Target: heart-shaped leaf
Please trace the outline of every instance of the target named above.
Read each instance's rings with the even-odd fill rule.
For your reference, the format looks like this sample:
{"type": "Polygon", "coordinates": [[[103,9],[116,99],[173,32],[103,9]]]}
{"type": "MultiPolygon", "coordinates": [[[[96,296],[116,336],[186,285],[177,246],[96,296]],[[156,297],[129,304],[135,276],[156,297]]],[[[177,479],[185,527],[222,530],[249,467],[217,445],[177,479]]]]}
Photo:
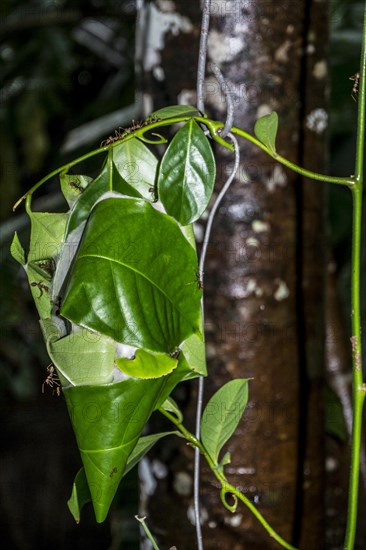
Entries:
{"type": "Polygon", "coordinates": [[[257,137],[272,153],[276,153],[276,148],[275,144],[278,127],[278,116],[276,112],[272,112],[272,113],[264,116],[258,119],[255,124],[254,128],[254,132],[257,137]]]}
{"type": "Polygon", "coordinates": [[[98,332],[120,342],[158,352],[172,352],[191,334],[200,333],[200,308],[201,290],[194,284],[197,267],[196,253],[172,218],[156,210],[148,203],[142,200],[126,198],[110,198],[98,203],[90,215],[70,276],[62,306],[61,314],[76,324],[98,332]]]}
{"type": "Polygon", "coordinates": [[[213,191],[215,180],[215,161],[209,141],[197,123],[192,119],[185,124],[176,134],[169,145],[162,159],[158,179],[158,195],[165,208],[166,212],[172,216],[182,225],[189,225],[198,219],[207,207],[213,191]]]}

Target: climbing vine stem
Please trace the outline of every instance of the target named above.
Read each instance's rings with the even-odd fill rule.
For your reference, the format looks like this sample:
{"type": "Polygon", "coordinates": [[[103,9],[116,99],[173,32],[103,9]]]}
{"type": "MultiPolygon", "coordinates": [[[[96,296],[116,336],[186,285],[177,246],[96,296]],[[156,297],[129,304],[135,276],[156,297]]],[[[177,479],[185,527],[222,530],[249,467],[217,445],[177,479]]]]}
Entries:
{"type": "Polygon", "coordinates": [[[361,231],[362,221],[363,182],[364,158],[366,82],[366,3],[365,5],[362,51],[361,56],[357,133],[355,170],[354,185],[351,189],[353,201],[352,257],[351,293],[352,315],[352,359],[353,381],[353,414],[352,437],[351,464],[348,499],[347,525],[344,548],[346,550],[353,550],[355,541],[357,521],[358,497],[360,469],[360,458],[362,427],[362,414],[365,395],[365,386],[363,381],[362,364],[361,333],[360,288],[361,231]]]}
{"type": "MultiPolygon", "coordinates": [[[[13,209],[14,211],[28,195],[32,195],[36,190],[53,177],[61,173],[67,173],[71,168],[88,159],[99,154],[104,153],[122,143],[135,137],[152,144],[157,144],[166,143],[166,139],[158,134],[151,133],[156,139],[149,138],[145,136],[146,133],[160,127],[168,126],[186,121],[193,118],[199,123],[205,125],[208,129],[212,137],[217,143],[233,152],[234,146],[221,137],[220,132],[225,126],[222,122],[216,121],[200,116],[179,116],[147,124],[142,127],[130,132],[120,140],[89,152],[78,158],[58,168],[47,175],[38,182],[14,204],[13,209]]],[[[257,146],[278,162],[303,176],[315,180],[353,187],[356,180],[352,177],[337,177],[316,173],[301,167],[269,149],[260,141],[255,137],[240,128],[232,127],[232,133],[242,137],[257,146]]]]}
{"type": "Polygon", "coordinates": [[[249,499],[235,487],[228,482],[223,472],[223,468],[212,459],[201,442],[186,428],[180,420],[163,408],[158,409],[167,419],[173,423],[192,447],[198,448],[213,473],[221,486],[220,492],[222,501],[225,507],[233,513],[236,509],[237,500],[240,500],[252,513],[272,538],[278,542],[282,547],[288,550],[296,550],[296,548],[284,540],[265,519],[249,499]],[[227,494],[233,501],[233,505],[228,504],[226,500],[227,494]]]}

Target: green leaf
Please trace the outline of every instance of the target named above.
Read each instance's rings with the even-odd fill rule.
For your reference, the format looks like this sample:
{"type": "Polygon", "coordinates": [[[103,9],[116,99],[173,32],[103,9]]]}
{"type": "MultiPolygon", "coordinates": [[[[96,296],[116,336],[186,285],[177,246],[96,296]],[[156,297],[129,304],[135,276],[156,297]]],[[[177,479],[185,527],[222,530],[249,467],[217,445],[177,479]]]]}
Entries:
{"type": "Polygon", "coordinates": [[[57,213],[33,212],[28,210],[31,222],[31,230],[30,247],[28,257],[28,263],[47,258],[56,258],[58,255],[63,241],[68,215],[65,213],[57,213]]]}
{"type": "Polygon", "coordinates": [[[178,366],[178,360],[173,358],[166,354],[162,353],[153,353],[142,350],[137,350],[134,359],[120,358],[116,358],[116,364],[119,369],[126,374],[135,378],[148,379],[158,378],[172,372],[178,366]]]}
{"type": "Polygon", "coordinates": [[[205,345],[203,339],[196,334],[194,334],[187,338],[184,342],[180,347],[183,355],[188,364],[190,369],[194,371],[198,374],[204,376],[207,374],[206,361],[205,349],[205,345]]]}
{"type": "Polygon", "coordinates": [[[143,429],[152,412],[161,405],[161,401],[166,399],[165,391],[171,391],[170,375],[154,380],[147,380],[129,379],[111,384],[94,386],[76,386],[67,388],[63,391],[81,455],[97,521],[104,521],[120,481],[124,473],[128,459],[136,445],[143,429]]]}
{"type": "Polygon", "coordinates": [[[146,120],[147,122],[151,119],[158,118],[156,119],[163,120],[183,116],[196,116],[200,114],[196,107],[191,106],[187,105],[175,105],[160,109],[152,113],[146,120]]]}
{"type": "Polygon", "coordinates": [[[46,319],[50,317],[52,309],[51,294],[51,287],[48,276],[44,276],[39,273],[39,269],[35,266],[33,262],[31,262],[24,267],[29,281],[31,293],[39,315],[40,319],[46,319]]]}
{"type": "MultiPolygon", "coordinates": [[[[81,511],[84,506],[92,500],[84,468],[81,468],[77,474],[73,483],[72,492],[70,498],[67,503],[68,507],[76,522],[80,522],[81,511]]],[[[145,455],[149,452],[156,442],[165,437],[171,435],[182,437],[181,433],[177,431],[172,431],[168,432],[163,432],[146,436],[140,437],[135,447],[129,456],[126,466],[123,472],[123,477],[138,464],[145,455]]]]}
{"type": "Polygon", "coordinates": [[[25,255],[24,250],[22,246],[18,237],[17,232],[15,232],[11,245],[10,250],[12,257],[19,263],[23,266],[25,265],[25,255]]]}
{"type": "Polygon", "coordinates": [[[57,370],[62,386],[75,385],[107,384],[113,381],[113,372],[116,344],[113,340],[91,332],[85,329],[62,336],[59,328],[55,321],[49,319],[45,319],[40,322],[49,355],[57,370]]]}
{"type": "Polygon", "coordinates": [[[71,496],[67,503],[68,507],[76,522],[76,524],[80,522],[81,509],[89,502],[91,501],[91,496],[88,484],[86,477],[84,468],[81,468],[74,479],[71,496]]]}
{"type": "Polygon", "coordinates": [[[156,210],[148,203],[142,200],[126,198],[110,198],[98,203],[90,215],[80,247],[77,253],[66,290],[61,310],[62,315],[76,324],[85,327],[123,343],[157,352],[174,352],[181,342],[194,333],[200,334],[201,304],[201,290],[193,283],[198,263],[196,253],[183,235],[178,225],[168,216],[156,210]]]}
{"type": "Polygon", "coordinates": [[[168,397],[164,402],[161,407],[162,408],[167,411],[173,414],[180,423],[184,422],[183,421],[183,415],[176,402],[170,397],[168,397]]]}
{"type": "Polygon", "coordinates": [[[126,467],[123,475],[125,476],[135,465],[139,463],[144,456],[148,453],[157,441],[164,437],[171,435],[175,435],[179,437],[183,437],[181,433],[177,431],[172,431],[168,432],[164,432],[141,437],[138,441],[134,449],[130,455],[128,459],[126,467]]]}
{"type": "Polygon", "coordinates": [[[154,199],[154,189],[158,162],[156,158],[148,148],[136,138],[133,138],[113,148],[112,152],[114,165],[117,171],[134,192],[134,194],[130,193],[124,193],[130,196],[135,196],[144,198],[150,201],[154,199]]]}
{"type": "Polygon", "coordinates": [[[278,116],[276,112],[273,112],[270,114],[262,117],[255,122],[254,132],[259,141],[261,141],[272,153],[276,153],[276,148],[275,144],[278,127],[278,116]]]}
{"type": "Polygon", "coordinates": [[[69,206],[72,207],[79,198],[89,184],[92,180],[92,178],[88,176],[84,175],[74,175],[61,173],[60,178],[60,182],[61,190],[69,206]]]}
{"type": "Polygon", "coordinates": [[[215,463],[217,463],[219,454],[222,448],[229,439],[236,429],[247,404],[248,398],[248,379],[235,379],[230,381],[220,388],[210,399],[203,413],[201,421],[201,439],[204,446],[215,463]]]}
{"type": "Polygon", "coordinates": [[[132,137],[132,139],[120,144],[109,150],[108,157],[100,173],[91,183],[79,198],[71,214],[68,226],[67,233],[69,234],[77,228],[80,224],[86,220],[96,202],[107,192],[113,192],[132,197],[140,198],[144,198],[150,201],[154,201],[154,193],[150,190],[154,189],[157,167],[157,158],[138,140],[132,137]]]}
{"type": "Polygon", "coordinates": [[[197,123],[192,119],[179,130],[170,143],[162,159],[158,179],[158,195],[165,208],[166,212],[173,217],[182,225],[187,225],[197,220],[207,207],[213,191],[216,173],[214,156],[209,141],[197,123]]]}

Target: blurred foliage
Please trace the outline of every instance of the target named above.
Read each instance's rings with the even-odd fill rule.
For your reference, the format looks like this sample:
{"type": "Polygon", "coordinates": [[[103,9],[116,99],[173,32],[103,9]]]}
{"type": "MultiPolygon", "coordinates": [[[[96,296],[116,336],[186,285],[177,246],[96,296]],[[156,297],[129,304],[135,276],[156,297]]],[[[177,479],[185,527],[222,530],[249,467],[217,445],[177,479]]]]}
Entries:
{"type": "Polygon", "coordinates": [[[0,79],[2,83],[0,102],[0,162],[3,167],[0,183],[1,195],[0,220],[9,215],[11,205],[21,192],[53,167],[67,160],[59,153],[67,132],[85,122],[92,120],[132,102],[134,98],[133,48],[135,11],[133,1],[103,1],[33,0],[28,2],[6,0],[1,4],[0,47],[0,79]]]}
{"type": "MultiPolygon", "coordinates": [[[[86,513],[82,526],[76,527],[68,511],[59,504],[67,500],[75,473],[80,465],[80,458],[71,450],[75,447],[63,397],[40,393],[48,361],[35,313],[23,275],[9,255],[9,245],[15,229],[25,245],[28,240],[28,226],[22,206],[12,215],[12,206],[18,197],[46,173],[96,145],[126,120],[110,120],[110,129],[104,124],[105,133],[79,147],[77,139],[66,153],[63,145],[70,132],[86,123],[97,122],[111,113],[134,103],[135,86],[134,65],[135,1],[131,0],[4,0],[0,6],[0,197],[1,240],[0,245],[0,314],[2,321],[0,344],[0,422],[4,433],[0,474],[0,529],[3,534],[3,545],[10,550],[54,548],[111,548],[136,548],[139,528],[133,517],[137,512],[138,497],[136,471],[125,479],[124,489],[129,495],[129,507],[117,496],[113,512],[105,526],[96,527],[92,514],[86,513]],[[40,464],[37,454],[41,448],[50,461],[40,464]],[[26,511],[31,498],[33,503],[32,522],[28,521],[26,511]]],[[[45,190],[45,206],[55,210],[62,205],[51,183],[45,190]]]]}

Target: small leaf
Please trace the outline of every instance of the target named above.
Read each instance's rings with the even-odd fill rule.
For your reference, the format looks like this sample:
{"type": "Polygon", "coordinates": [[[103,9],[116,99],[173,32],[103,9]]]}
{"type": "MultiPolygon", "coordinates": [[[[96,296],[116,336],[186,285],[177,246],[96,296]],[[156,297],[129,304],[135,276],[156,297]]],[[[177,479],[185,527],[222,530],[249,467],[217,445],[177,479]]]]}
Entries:
{"type": "Polygon", "coordinates": [[[119,369],[126,374],[135,378],[148,379],[158,378],[172,372],[178,366],[178,360],[173,358],[166,354],[162,353],[152,353],[141,349],[136,351],[135,359],[119,358],[116,359],[116,364],[119,369]]]}
{"type": "Polygon", "coordinates": [[[231,463],[231,456],[230,452],[226,452],[220,462],[220,466],[223,467],[226,465],[231,463]]]}
{"type": "Polygon", "coordinates": [[[60,178],[60,182],[61,190],[69,206],[72,207],[79,198],[89,184],[92,180],[92,178],[88,176],[83,175],[79,175],[65,174],[61,173],[60,178]]]}
{"type": "Polygon", "coordinates": [[[17,232],[15,232],[12,243],[11,244],[10,251],[13,258],[19,263],[23,266],[25,265],[25,255],[24,250],[22,246],[18,237],[17,232]]]}
{"type": "Polygon", "coordinates": [[[183,421],[183,415],[176,402],[170,397],[168,397],[161,407],[162,408],[168,412],[172,413],[181,424],[183,421]]]}
{"type": "Polygon", "coordinates": [[[68,507],[76,522],[76,523],[80,523],[80,517],[82,508],[89,502],[91,501],[91,496],[89,488],[86,477],[84,468],[81,468],[74,479],[71,496],[67,503],[68,507]]]}
{"type": "Polygon", "coordinates": [[[205,346],[204,342],[201,337],[196,334],[193,334],[183,342],[183,343],[180,347],[182,353],[189,366],[189,368],[200,375],[205,376],[207,375],[206,360],[205,350],[205,346]]]}
{"type": "Polygon", "coordinates": [[[160,109],[152,113],[146,120],[147,123],[152,119],[156,118],[160,120],[164,120],[166,119],[184,116],[196,116],[200,114],[196,107],[191,106],[187,105],[175,105],[160,109]]]}
{"type": "Polygon", "coordinates": [[[210,143],[198,124],[192,118],[178,131],[170,143],[162,159],[158,179],[158,195],[165,208],[166,212],[173,217],[182,225],[189,225],[198,219],[207,207],[213,191],[216,173],[215,162],[210,143]]]}
{"type": "Polygon", "coordinates": [[[112,152],[114,167],[126,183],[130,186],[134,193],[125,193],[126,195],[141,197],[151,201],[153,198],[153,192],[155,183],[157,166],[158,161],[151,151],[142,143],[137,138],[133,138],[113,148],[112,152]]]}
{"type": "Polygon", "coordinates": [[[223,474],[224,474],[224,466],[231,463],[231,454],[230,452],[226,452],[220,461],[220,462],[217,467],[220,473],[223,474]]]}
{"type": "Polygon", "coordinates": [[[109,150],[108,157],[100,173],[88,186],[79,198],[75,206],[72,211],[68,224],[67,233],[69,234],[88,218],[90,212],[95,204],[105,193],[112,192],[138,198],[143,198],[150,201],[154,200],[154,190],[158,160],[145,145],[137,139],[133,138],[118,145],[109,150]]]}
{"type": "Polygon", "coordinates": [[[278,127],[278,116],[276,112],[272,112],[271,114],[263,116],[256,121],[254,129],[254,132],[259,141],[261,141],[272,153],[276,153],[276,148],[275,143],[278,127]]]}
{"type": "Polygon", "coordinates": [[[142,458],[146,455],[157,441],[166,436],[171,435],[176,435],[182,437],[181,433],[177,431],[171,431],[169,432],[164,432],[141,437],[138,441],[134,449],[130,455],[128,459],[126,467],[123,475],[126,475],[136,464],[140,462],[142,458]]]}
{"type": "Polygon", "coordinates": [[[201,421],[201,439],[204,446],[215,463],[217,463],[219,453],[236,429],[247,404],[248,398],[248,379],[236,379],[230,381],[220,388],[211,398],[205,408],[201,421]]]}

